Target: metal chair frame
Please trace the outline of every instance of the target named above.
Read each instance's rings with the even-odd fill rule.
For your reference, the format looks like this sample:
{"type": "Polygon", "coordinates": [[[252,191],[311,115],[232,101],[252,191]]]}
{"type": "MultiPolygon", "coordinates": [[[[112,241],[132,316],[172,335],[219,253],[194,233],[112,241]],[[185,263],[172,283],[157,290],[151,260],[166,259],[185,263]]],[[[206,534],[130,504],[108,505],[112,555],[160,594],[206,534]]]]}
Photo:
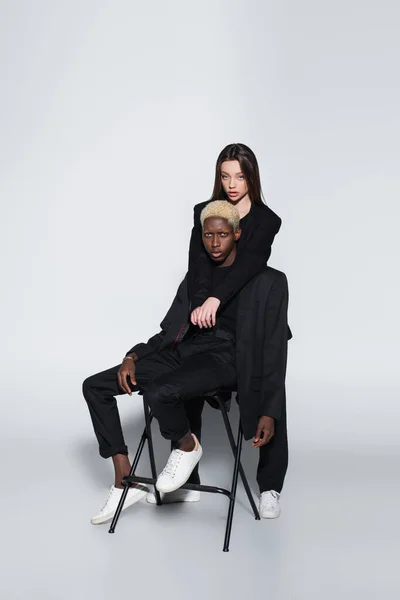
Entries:
{"type": "MultiPolygon", "coordinates": [[[[215,486],[187,483],[183,485],[181,489],[196,490],[201,492],[223,494],[229,498],[229,503],[225,533],[223,551],[228,553],[229,549],[239,473],[256,520],[261,520],[243,468],[240,461],[242,448],[243,434],[240,422],[238,428],[236,443],[232,430],[225,403],[216,393],[213,397],[218,403],[234,458],[234,465],[230,490],[215,486]]],[[[155,486],[157,475],[151,427],[153,416],[143,397],[145,425],[132,465],[129,476],[123,478],[124,489],[116,511],[110,526],[109,533],[114,533],[130,486],[134,483],[140,483],[154,486],[157,506],[162,504],[160,495],[155,486]],[[135,475],[146,441],[148,442],[148,447],[152,477],[141,477],[135,475]]]]}

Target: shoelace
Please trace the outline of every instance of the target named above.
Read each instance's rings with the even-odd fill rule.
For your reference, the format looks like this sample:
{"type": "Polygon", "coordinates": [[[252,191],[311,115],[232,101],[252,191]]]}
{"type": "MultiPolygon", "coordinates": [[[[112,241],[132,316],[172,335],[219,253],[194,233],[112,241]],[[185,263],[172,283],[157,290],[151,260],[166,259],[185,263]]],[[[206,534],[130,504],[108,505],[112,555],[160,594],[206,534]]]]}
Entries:
{"type": "Polygon", "coordinates": [[[102,512],[106,509],[108,502],[110,499],[114,491],[114,486],[112,486],[109,493],[107,498],[104,504],[99,512],[101,513],[102,512]]]}
{"type": "Polygon", "coordinates": [[[279,498],[279,494],[276,492],[272,491],[262,495],[262,505],[265,507],[273,507],[276,505],[279,498]]]}
{"type": "Polygon", "coordinates": [[[162,473],[164,475],[170,475],[173,477],[180,461],[183,455],[183,451],[176,449],[177,450],[173,450],[162,473]]]}

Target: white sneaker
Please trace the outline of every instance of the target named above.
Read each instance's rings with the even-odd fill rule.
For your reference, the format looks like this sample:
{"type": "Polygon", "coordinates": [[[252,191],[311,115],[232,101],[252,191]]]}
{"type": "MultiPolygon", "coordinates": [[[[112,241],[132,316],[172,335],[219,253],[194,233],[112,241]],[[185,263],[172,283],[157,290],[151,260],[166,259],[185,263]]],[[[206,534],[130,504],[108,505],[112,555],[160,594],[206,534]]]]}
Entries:
{"type": "Polygon", "coordinates": [[[172,492],[176,490],[186,483],[195,467],[201,458],[202,456],[202,448],[196,437],[192,434],[195,440],[195,448],[193,451],[187,452],[177,449],[173,450],[170,455],[167,464],[162,472],[159,476],[156,483],[156,487],[158,491],[166,493],[172,492]]]}
{"type": "Polygon", "coordinates": [[[273,490],[269,490],[271,491],[266,491],[261,494],[259,508],[259,513],[261,518],[276,518],[280,516],[281,510],[279,504],[279,500],[280,494],[273,490]]]}
{"type": "MultiPolygon", "coordinates": [[[[167,493],[160,493],[163,504],[183,502],[198,502],[200,499],[200,492],[195,490],[178,489],[173,492],[167,493]]],[[[147,502],[152,504],[156,504],[156,498],[154,493],[150,492],[147,495],[147,502]]]]}
{"type": "MultiPolygon", "coordinates": [[[[116,488],[113,484],[104,505],[98,514],[91,518],[91,523],[95,525],[103,523],[112,519],[116,511],[118,504],[123,492],[123,489],[116,488]]],[[[146,487],[140,484],[135,484],[135,487],[130,487],[122,510],[124,510],[144,497],[149,491],[146,487]]]]}

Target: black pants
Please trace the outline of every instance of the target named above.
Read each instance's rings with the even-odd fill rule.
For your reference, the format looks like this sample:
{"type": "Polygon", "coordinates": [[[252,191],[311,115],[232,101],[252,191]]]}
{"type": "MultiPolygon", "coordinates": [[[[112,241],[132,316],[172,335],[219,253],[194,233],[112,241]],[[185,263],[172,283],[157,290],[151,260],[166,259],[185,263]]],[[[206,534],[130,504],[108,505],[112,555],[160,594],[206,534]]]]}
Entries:
{"type": "MultiPolygon", "coordinates": [[[[204,402],[202,394],[221,388],[236,389],[235,348],[233,342],[207,334],[201,334],[181,343],[175,351],[165,350],[153,354],[137,362],[136,369],[137,386],[131,386],[133,391],[141,391],[159,422],[162,435],[173,442],[179,440],[190,430],[201,440],[201,418],[204,402]]],[[[128,450],[124,440],[115,395],[125,394],[119,387],[117,379],[119,365],[87,378],[83,384],[83,393],[88,405],[101,456],[107,458],[117,454],[127,454],[128,450]]],[[[260,448],[260,457],[257,473],[257,480],[261,492],[272,489],[281,492],[288,462],[286,423],[286,416],[280,420],[275,422],[275,435],[267,446],[260,448]]],[[[188,482],[199,483],[198,471],[196,468],[188,482]]]]}
{"type": "MultiPolygon", "coordinates": [[[[141,391],[159,423],[161,433],[165,438],[177,442],[190,430],[189,416],[193,419],[199,418],[198,413],[188,408],[190,401],[206,393],[220,388],[235,389],[236,383],[235,348],[234,341],[207,334],[199,334],[180,344],[174,351],[164,350],[152,354],[135,363],[137,386],[131,386],[132,391],[141,391]]],[[[83,393],[88,405],[99,447],[101,456],[107,458],[120,453],[128,453],[123,436],[115,395],[124,393],[118,386],[117,374],[119,365],[87,378],[83,384],[83,393]]],[[[199,427],[194,422],[195,430],[199,427]]]]}
{"type": "Polygon", "coordinates": [[[283,407],[281,416],[279,420],[275,420],[275,432],[270,442],[266,445],[260,448],[260,453],[257,471],[257,481],[261,493],[270,490],[274,490],[280,493],[282,489],[288,465],[288,446],[286,416],[286,407],[283,407]]]}
{"type": "MultiPolygon", "coordinates": [[[[283,487],[285,477],[288,465],[288,447],[286,417],[286,407],[284,407],[280,420],[275,420],[275,431],[274,435],[269,443],[259,449],[259,460],[257,470],[257,482],[261,493],[265,491],[274,490],[280,493],[283,487]]],[[[196,428],[195,434],[200,440],[202,421],[201,416],[204,404],[204,399],[199,398],[190,403],[190,420],[196,428]]],[[[197,470],[196,477],[198,477],[197,470]]]]}

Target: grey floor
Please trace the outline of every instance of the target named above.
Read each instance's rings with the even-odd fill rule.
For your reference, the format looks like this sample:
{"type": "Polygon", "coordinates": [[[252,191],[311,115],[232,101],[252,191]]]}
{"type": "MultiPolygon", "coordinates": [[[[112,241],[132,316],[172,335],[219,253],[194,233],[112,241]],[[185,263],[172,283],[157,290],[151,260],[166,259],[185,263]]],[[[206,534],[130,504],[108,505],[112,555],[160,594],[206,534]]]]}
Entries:
{"type": "MultiPolygon", "coordinates": [[[[223,553],[222,548],[227,502],[224,497],[204,494],[198,504],[157,507],[142,501],[124,512],[115,535],[109,535],[107,526],[92,526],[88,519],[102,504],[111,479],[111,464],[99,458],[89,428],[78,432],[76,438],[39,439],[37,435],[24,435],[18,445],[6,431],[2,438],[3,471],[2,514],[2,596],[5,600],[22,599],[58,600],[145,596],[149,598],[232,598],[253,597],[308,600],[399,598],[399,539],[397,489],[399,455],[390,448],[331,447],[320,442],[308,445],[292,442],[290,467],[281,501],[282,513],[278,520],[255,522],[241,487],[238,494],[230,552],[223,553]]],[[[205,418],[203,447],[205,451],[201,466],[203,483],[229,485],[232,460],[218,415],[208,408],[205,418]]],[[[254,489],[255,451],[245,445],[243,460],[254,489]]],[[[127,440],[137,437],[143,423],[137,414],[126,423],[127,440]]],[[[168,452],[168,445],[156,435],[158,466],[162,467],[168,452]]],[[[144,474],[148,467],[147,455],[140,470],[144,474]]]]}

